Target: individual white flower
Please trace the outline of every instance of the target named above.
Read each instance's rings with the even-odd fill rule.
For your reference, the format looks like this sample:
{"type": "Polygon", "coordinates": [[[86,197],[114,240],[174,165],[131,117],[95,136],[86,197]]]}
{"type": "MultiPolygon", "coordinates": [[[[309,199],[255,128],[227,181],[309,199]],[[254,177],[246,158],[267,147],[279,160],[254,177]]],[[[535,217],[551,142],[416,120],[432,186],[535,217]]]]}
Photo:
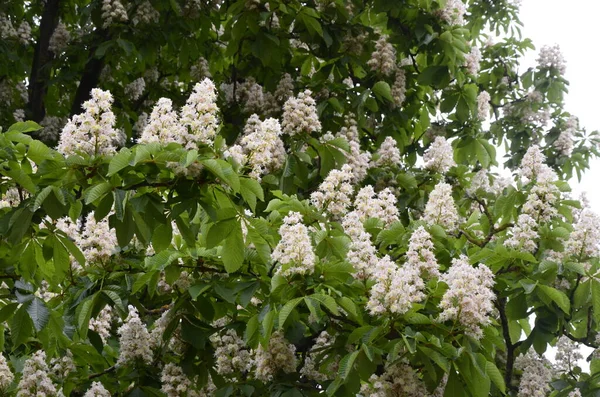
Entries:
{"type": "Polygon", "coordinates": [[[49,45],[48,49],[54,53],[58,54],[64,51],[68,47],[70,40],[70,33],[64,23],[61,20],[57,25],[50,39],[49,45]]]}
{"type": "Polygon", "coordinates": [[[28,22],[24,21],[22,21],[17,30],[17,36],[19,40],[22,44],[27,45],[30,41],[32,39],[31,32],[31,28],[28,22]]]}
{"type": "Polygon", "coordinates": [[[102,0],[102,12],[101,17],[103,21],[103,28],[107,28],[115,22],[126,22],[128,19],[127,13],[123,5],[120,0],[102,0]]]}
{"type": "Polygon", "coordinates": [[[198,396],[192,389],[192,382],[183,372],[182,368],[173,363],[167,363],[164,367],[161,373],[161,391],[168,397],[177,397],[198,396]]]}
{"type": "Polygon", "coordinates": [[[375,45],[375,49],[371,55],[371,59],[366,64],[371,67],[371,70],[381,73],[382,75],[389,76],[396,71],[396,52],[393,46],[388,42],[388,38],[386,35],[382,35],[377,41],[375,45]]]}
{"type": "Polygon", "coordinates": [[[158,23],[160,16],[159,12],[154,8],[150,2],[147,0],[137,7],[135,14],[132,19],[133,25],[144,24],[149,24],[158,23]]]}
{"type": "Polygon", "coordinates": [[[181,112],[181,124],[188,129],[183,136],[186,149],[193,149],[199,144],[205,144],[212,146],[219,125],[218,110],[216,103],[217,96],[214,84],[210,79],[206,78],[202,82],[195,85],[194,90],[186,102],[181,112]]]}
{"type": "Polygon", "coordinates": [[[233,329],[227,329],[223,332],[219,333],[215,333],[210,336],[210,340],[215,348],[214,356],[215,360],[217,373],[221,375],[230,375],[239,372],[249,372],[253,365],[253,358],[250,351],[244,342],[233,329]]]}
{"type": "Polygon", "coordinates": [[[139,359],[143,360],[147,364],[151,364],[152,360],[152,353],[151,349],[150,336],[146,327],[139,317],[137,309],[130,304],[128,307],[129,313],[124,323],[117,331],[120,337],[119,339],[120,349],[117,365],[123,365],[139,359]]]}
{"type": "Polygon", "coordinates": [[[310,198],[313,205],[320,211],[327,211],[335,218],[339,218],[347,212],[347,208],[351,205],[351,197],[354,192],[353,186],[351,185],[352,175],[352,169],[350,165],[344,164],[341,170],[332,170],[319,186],[318,190],[312,193],[310,198]]]}
{"type": "Polygon", "coordinates": [[[394,107],[401,107],[404,102],[406,98],[406,75],[404,69],[398,69],[396,72],[395,80],[391,88],[391,95],[394,101],[394,107]]]}
{"type": "Polygon", "coordinates": [[[255,360],[256,365],[255,378],[265,383],[272,381],[278,372],[282,371],[286,373],[291,373],[296,372],[297,362],[296,353],[296,347],[285,339],[280,331],[276,331],[271,336],[268,347],[264,348],[261,343],[256,351],[255,360]]]}
{"type": "Polygon", "coordinates": [[[277,271],[285,276],[293,274],[309,274],[313,272],[316,260],[310,237],[308,233],[308,229],[302,222],[302,214],[295,212],[290,212],[284,219],[279,231],[281,238],[271,255],[272,260],[281,264],[277,271]],[[282,267],[288,268],[282,271],[282,267]]]}
{"type": "Polygon", "coordinates": [[[572,153],[574,143],[573,138],[577,131],[578,121],[576,117],[572,116],[566,121],[564,129],[553,143],[553,145],[558,151],[562,156],[570,156],[572,153]]]}
{"type": "Polygon", "coordinates": [[[350,237],[351,241],[347,255],[347,260],[353,267],[355,271],[354,276],[358,279],[366,279],[375,268],[379,260],[376,254],[377,250],[371,242],[371,238],[364,228],[359,215],[356,211],[352,211],[343,218],[342,225],[346,234],[350,237]]]}
{"type": "Polygon", "coordinates": [[[139,139],[139,143],[159,142],[165,144],[175,142],[183,145],[187,142],[184,139],[185,133],[185,129],[180,123],[176,111],[173,110],[171,99],[165,98],[160,98],[154,107],[143,131],[139,139]]]}
{"type": "Polygon", "coordinates": [[[436,224],[441,226],[449,232],[455,231],[459,222],[459,216],[452,195],[452,187],[448,184],[444,182],[439,182],[430,194],[429,199],[426,205],[422,219],[426,224],[431,226],[436,224]]]}
{"type": "Polygon", "coordinates": [[[538,64],[540,68],[553,68],[557,70],[561,75],[564,75],[566,71],[566,63],[564,58],[560,50],[560,46],[558,44],[553,46],[543,46],[540,50],[537,60],[538,64]]]}
{"type": "Polygon", "coordinates": [[[337,354],[334,359],[330,361],[326,368],[324,368],[322,372],[320,371],[321,363],[329,359],[331,353],[323,353],[333,345],[335,341],[335,337],[331,336],[327,331],[323,331],[318,336],[314,344],[308,352],[304,361],[304,364],[299,373],[307,378],[318,382],[322,382],[334,379],[338,368],[340,358],[337,354]]]}
{"type": "Polygon", "coordinates": [[[424,167],[435,172],[445,173],[452,167],[456,165],[456,164],[453,158],[453,149],[450,143],[443,137],[437,136],[424,153],[423,158],[425,164],[424,167]]]}
{"type": "Polygon", "coordinates": [[[14,379],[14,375],[10,369],[7,361],[3,353],[0,352],[0,391],[6,390],[8,386],[12,383],[14,379]]]}
{"type": "Polygon", "coordinates": [[[470,53],[465,55],[465,61],[464,65],[468,72],[474,76],[478,75],[480,68],[480,62],[482,58],[481,52],[477,46],[472,46],[470,53]]]}
{"type": "Polygon", "coordinates": [[[140,77],[125,86],[124,91],[128,98],[135,101],[139,99],[142,95],[145,89],[146,85],[144,78],[140,77]]]}
{"type": "Polygon", "coordinates": [[[398,149],[396,140],[394,138],[387,136],[379,148],[377,152],[378,158],[373,162],[373,166],[378,167],[388,166],[395,167],[399,166],[401,161],[401,157],[399,149],[398,149]]]}
{"type": "Polygon", "coordinates": [[[97,333],[105,344],[110,336],[110,332],[112,327],[112,310],[111,306],[107,305],[99,312],[97,318],[91,318],[89,322],[89,329],[97,333]]]}
{"type": "Polygon", "coordinates": [[[467,10],[465,5],[462,0],[447,0],[443,9],[439,10],[437,14],[440,18],[446,22],[451,25],[464,25],[464,16],[467,10]]]}
{"type": "Polygon", "coordinates": [[[552,377],[552,373],[550,369],[550,364],[547,359],[529,351],[527,354],[519,356],[515,359],[515,369],[523,371],[520,381],[517,397],[545,397],[551,389],[550,384],[552,377]]]}
{"type": "Polygon", "coordinates": [[[57,149],[63,155],[83,154],[92,155],[111,155],[116,153],[117,147],[124,144],[125,138],[122,132],[115,129],[116,118],[111,109],[113,98],[109,91],[103,91],[99,89],[92,89],[91,94],[91,99],[83,103],[84,113],[76,115],[71,118],[63,129],[60,138],[57,149]]]}
{"type": "Polygon", "coordinates": [[[503,243],[506,247],[532,253],[536,252],[537,246],[536,240],[540,237],[537,231],[539,225],[534,218],[527,214],[520,214],[515,225],[511,230],[511,236],[503,243]]]}
{"type": "Polygon", "coordinates": [[[491,98],[488,92],[484,91],[481,91],[477,98],[478,119],[483,120],[484,120],[488,118],[491,106],[490,103],[491,98]]]}
{"type": "Polygon", "coordinates": [[[56,387],[52,382],[49,376],[49,369],[46,360],[46,354],[43,350],[38,350],[26,361],[23,368],[22,377],[17,386],[17,397],[46,397],[57,396],[58,392],[56,387]]]}
{"type": "Polygon", "coordinates": [[[361,189],[357,194],[354,203],[355,210],[359,215],[362,222],[369,218],[378,218],[382,220],[386,226],[398,220],[399,211],[396,205],[396,198],[389,188],[383,190],[376,194],[372,186],[368,185],[361,189]]]}
{"type": "Polygon", "coordinates": [[[111,395],[102,384],[101,382],[93,382],[90,387],[86,392],[83,397],[111,397],[111,395]]]}
{"type": "Polygon", "coordinates": [[[297,97],[290,97],[285,103],[283,107],[283,116],[281,125],[284,133],[289,135],[308,134],[321,131],[321,125],[317,114],[316,103],[312,97],[312,93],[309,89],[299,93],[297,97]]]}
{"type": "Polygon", "coordinates": [[[574,225],[574,229],[566,243],[564,253],[566,256],[570,256],[580,261],[586,258],[597,257],[600,253],[600,217],[589,208],[584,208],[581,212],[578,218],[578,222],[574,225]]]}
{"type": "Polygon", "coordinates": [[[493,303],[495,295],[492,289],[494,282],[494,275],[487,266],[480,264],[476,267],[470,265],[466,256],[462,255],[459,259],[453,259],[452,264],[447,273],[443,274],[440,279],[446,283],[449,288],[444,294],[439,306],[443,310],[439,317],[439,321],[455,320],[465,327],[467,333],[475,338],[480,339],[483,335],[481,327],[489,325],[491,321],[489,316],[494,308],[493,303]]]}

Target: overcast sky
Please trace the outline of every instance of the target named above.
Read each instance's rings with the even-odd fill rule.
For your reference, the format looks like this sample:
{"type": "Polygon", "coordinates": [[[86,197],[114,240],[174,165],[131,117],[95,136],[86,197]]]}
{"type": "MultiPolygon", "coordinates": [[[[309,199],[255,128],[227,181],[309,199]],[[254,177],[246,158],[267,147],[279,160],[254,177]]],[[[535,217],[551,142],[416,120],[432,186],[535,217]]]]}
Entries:
{"type": "MultiPolygon", "coordinates": [[[[566,78],[570,81],[569,93],[566,98],[566,110],[579,118],[580,124],[589,131],[600,130],[600,111],[597,96],[600,91],[600,80],[597,76],[600,54],[596,49],[597,19],[600,12],[600,1],[592,0],[523,0],[521,8],[521,19],[524,24],[523,35],[532,39],[537,49],[544,45],[559,44],[567,63],[566,78]]],[[[580,184],[573,180],[571,185],[577,193],[585,191],[595,212],[600,214],[600,160],[594,160],[591,165],[591,169],[585,174],[580,184]]],[[[528,55],[523,71],[529,66],[535,65],[537,50],[528,55]]],[[[591,349],[584,348],[584,357],[591,353],[591,349]]],[[[581,366],[587,370],[590,364],[582,362],[581,366]]]]}

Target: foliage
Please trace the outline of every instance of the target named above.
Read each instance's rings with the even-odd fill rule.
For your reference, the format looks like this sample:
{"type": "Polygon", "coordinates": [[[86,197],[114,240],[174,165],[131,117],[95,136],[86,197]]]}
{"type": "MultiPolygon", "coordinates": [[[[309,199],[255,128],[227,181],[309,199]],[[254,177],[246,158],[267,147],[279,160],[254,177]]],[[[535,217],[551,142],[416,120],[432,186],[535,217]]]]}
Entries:
{"type": "MultiPolygon", "coordinates": [[[[42,349],[50,365],[49,376],[64,395],[83,395],[90,388],[105,388],[107,395],[155,396],[212,395],[218,396],[407,395],[481,396],[523,395],[530,365],[514,365],[523,356],[546,368],[530,351],[542,354],[562,337],[596,348],[600,321],[600,288],[596,217],[570,196],[567,180],[582,173],[597,153],[598,134],[587,134],[562,107],[566,87],[560,55],[543,49],[538,66],[518,74],[519,57],[533,45],[520,37],[517,5],[510,1],[470,0],[464,16],[460,0],[350,1],[239,0],[235,1],[11,1],[0,4],[0,125],[10,126],[0,136],[0,280],[0,348],[16,378],[0,383],[5,395],[24,395],[24,370],[42,349]],[[105,119],[90,117],[93,87],[112,92],[105,119]],[[111,131],[111,142],[100,150],[97,140],[88,152],[74,149],[95,138],[95,128],[111,131]],[[507,181],[492,171],[500,164],[513,173],[507,181]],[[503,161],[495,153],[499,146],[507,149],[503,161]]],[[[600,361],[593,356],[589,374],[572,364],[550,373],[552,395],[566,396],[577,388],[585,395],[598,394],[600,361]]]]}

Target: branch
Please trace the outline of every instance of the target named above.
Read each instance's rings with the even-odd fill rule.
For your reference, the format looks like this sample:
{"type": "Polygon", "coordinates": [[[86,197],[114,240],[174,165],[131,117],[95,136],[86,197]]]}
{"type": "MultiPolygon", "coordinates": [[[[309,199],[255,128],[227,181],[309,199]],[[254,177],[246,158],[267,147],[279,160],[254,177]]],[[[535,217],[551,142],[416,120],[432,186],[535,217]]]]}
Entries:
{"type": "Polygon", "coordinates": [[[29,101],[28,106],[31,112],[31,117],[34,121],[39,122],[45,117],[45,106],[44,102],[48,87],[48,83],[51,73],[51,68],[47,65],[52,59],[52,54],[49,50],[49,45],[50,39],[58,23],[59,11],[59,0],[46,0],[40,24],[40,34],[34,51],[34,55],[30,77],[29,96],[29,101]]]}
{"type": "Polygon", "coordinates": [[[507,388],[510,388],[512,377],[515,357],[514,356],[514,352],[516,348],[521,343],[512,344],[510,336],[508,320],[506,316],[505,310],[506,302],[506,298],[499,298],[495,304],[499,312],[502,328],[503,337],[507,348],[507,353],[505,375],[504,379],[507,388]]]}
{"type": "Polygon", "coordinates": [[[88,376],[88,379],[91,380],[114,371],[116,368],[116,366],[114,365],[98,373],[92,374],[88,376]]]}

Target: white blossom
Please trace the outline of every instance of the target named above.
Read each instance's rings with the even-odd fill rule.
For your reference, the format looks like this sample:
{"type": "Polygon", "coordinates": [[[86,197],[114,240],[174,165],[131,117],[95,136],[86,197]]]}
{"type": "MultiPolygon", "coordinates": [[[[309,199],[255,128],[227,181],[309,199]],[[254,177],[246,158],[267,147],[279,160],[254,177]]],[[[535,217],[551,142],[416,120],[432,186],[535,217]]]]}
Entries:
{"type": "Polygon", "coordinates": [[[422,225],[418,229],[413,232],[410,238],[408,249],[406,253],[407,261],[404,266],[414,267],[418,270],[418,274],[422,277],[439,277],[439,265],[433,252],[434,246],[430,235],[422,225]]]}
{"type": "Polygon", "coordinates": [[[281,125],[284,133],[289,135],[308,134],[321,131],[321,124],[318,118],[316,107],[316,103],[312,97],[312,93],[309,89],[299,93],[297,97],[290,97],[285,103],[283,107],[283,116],[281,125]]]}
{"type": "Polygon", "coordinates": [[[368,184],[357,193],[354,203],[355,211],[359,214],[360,220],[364,222],[367,218],[378,218],[382,220],[386,226],[398,220],[398,209],[396,205],[396,198],[389,188],[383,190],[376,194],[372,186],[368,184]]]}
{"type": "Polygon", "coordinates": [[[216,332],[210,336],[210,340],[215,348],[214,356],[216,364],[216,371],[221,375],[229,375],[238,372],[249,372],[253,365],[253,358],[250,351],[244,342],[233,329],[228,329],[220,334],[216,332]]]}
{"type": "Polygon", "coordinates": [[[399,362],[385,368],[385,372],[381,375],[372,374],[368,382],[362,384],[360,391],[361,396],[366,397],[390,397],[394,396],[405,397],[424,397],[429,395],[425,385],[419,378],[414,368],[403,362],[399,362]]]}
{"type": "Polygon", "coordinates": [[[479,72],[480,68],[480,62],[482,58],[481,52],[477,46],[472,46],[469,53],[465,55],[465,61],[464,65],[469,73],[473,75],[473,76],[477,76],[479,72]]]}
{"type": "Polygon", "coordinates": [[[531,181],[535,180],[539,182],[551,182],[557,179],[556,173],[548,166],[544,163],[546,159],[544,155],[541,151],[538,145],[531,145],[523,157],[520,166],[520,174],[524,177],[531,181]]]}
{"type": "Polygon", "coordinates": [[[399,166],[401,161],[401,156],[395,138],[387,136],[377,151],[378,156],[377,160],[373,161],[373,166],[378,167],[388,166],[395,167],[399,166]]]}
{"type": "Polygon", "coordinates": [[[57,149],[63,155],[81,154],[94,155],[110,155],[115,153],[118,147],[124,143],[125,138],[122,132],[115,129],[116,118],[111,109],[113,98],[109,91],[103,91],[99,89],[92,89],[91,99],[83,103],[84,113],[76,115],[71,118],[63,129],[60,138],[57,149]]]}
{"type": "Polygon", "coordinates": [[[476,174],[471,177],[471,183],[467,190],[468,194],[472,195],[476,195],[479,190],[482,190],[483,192],[492,194],[496,195],[500,195],[504,189],[510,184],[510,179],[496,176],[492,178],[493,182],[490,183],[490,176],[489,172],[485,169],[480,169],[476,174]]]}
{"type": "Polygon", "coordinates": [[[371,59],[366,64],[371,67],[371,70],[381,73],[382,75],[389,76],[396,70],[396,52],[392,44],[388,43],[388,36],[383,35],[376,41],[375,49],[371,55],[371,59]]]}
{"type": "Polygon", "coordinates": [[[278,84],[274,93],[275,98],[279,103],[284,103],[291,97],[293,97],[293,93],[294,85],[292,77],[289,73],[285,73],[280,80],[278,84]]]}
{"type": "Polygon", "coordinates": [[[540,50],[537,60],[538,64],[540,68],[553,68],[557,70],[561,75],[564,75],[566,71],[566,62],[560,50],[559,44],[552,46],[543,46],[540,50]]]}
{"type": "Polygon", "coordinates": [[[336,339],[326,331],[322,331],[319,335],[306,356],[303,367],[301,368],[300,373],[307,378],[318,382],[322,382],[334,379],[337,372],[340,357],[336,355],[321,372],[320,367],[324,361],[330,360],[330,353],[323,353],[332,346],[336,339]]]}
{"type": "Polygon", "coordinates": [[[452,187],[448,184],[444,182],[439,182],[430,194],[429,199],[426,205],[422,220],[428,225],[440,225],[449,232],[453,232],[456,229],[459,222],[459,216],[452,195],[452,187]]]}
{"type": "Polygon", "coordinates": [[[30,41],[32,39],[31,32],[31,28],[28,22],[24,21],[22,21],[17,30],[17,36],[19,40],[22,44],[27,45],[30,41]]]}
{"type": "Polygon", "coordinates": [[[123,5],[120,0],[102,0],[102,13],[101,17],[103,21],[103,28],[107,28],[115,22],[126,22],[128,19],[127,13],[123,5]]]}
{"type": "Polygon", "coordinates": [[[528,352],[527,354],[519,356],[515,359],[515,369],[523,371],[520,381],[517,397],[545,397],[551,389],[550,384],[552,377],[552,373],[550,369],[550,363],[543,356],[539,356],[534,353],[528,352]]]}
{"type": "Polygon", "coordinates": [[[135,14],[132,19],[133,25],[144,24],[154,24],[159,22],[160,16],[159,12],[156,10],[148,0],[147,0],[137,7],[135,14]]]}
{"type": "Polygon", "coordinates": [[[425,152],[423,158],[425,164],[425,168],[434,171],[434,172],[445,173],[452,167],[456,165],[456,164],[453,158],[453,150],[451,144],[443,137],[437,136],[425,152]]]}
{"type": "Polygon", "coordinates": [[[520,214],[515,225],[511,230],[511,236],[505,240],[504,245],[509,248],[520,250],[531,253],[535,252],[537,248],[536,240],[540,237],[537,231],[539,225],[534,218],[527,214],[520,214]]]}
{"type": "Polygon", "coordinates": [[[279,231],[281,238],[271,255],[271,259],[275,262],[279,262],[280,266],[277,271],[285,276],[293,274],[309,274],[313,272],[316,260],[307,227],[302,222],[302,214],[295,212],[290,212],[284,219],[279,231]],[[285,266],[286,269],[282,271],[285,266]]]}
{"type": "Polygon", "coordinates": [[[341,170],[332,170],[319,186],[318,190],[312,193],[310,198],[313,205],[320,211],[327,211],[335,218],[339,218],[347,212],[347,208],[351,205],[351,197],[355,191],[351,183],[352,179],[352,169],[350,165],[344,164],[341,170]]]}
{"type": "Polygon", "coordinates": [[[347,255],[347,260],[353,267],[355,271],[354,276],[358,279],[366,279],[376,267],[378,260],[376,253],[377,251],[375,247],[371,242],[371,238],[364,228],[359,215],[356,211],[352,211],[343,218],[342,225],[346,234],[350,237],[351,241],[347,255]]]}
{"type": "Polygon", "coordinates": [[[51,372],[54,377],[58,379],[63,379],[67,378],[69,374],[77,370],[73,357],[71,350],[67,350],[66,354],[59,358],[52,359],[50,364],[51,368],[51,372]]]}
{"type": "Polygon", "coordinates": [[[352,176],[350,180],[352,184],[357,184],[361,182],[366,176],[370,167],[371,163],[371,153],[367,151],[361,151],[359,142],[354,140],[349,142],[350,151],[346,154],[347,164],[350,168],[352,176]]]}
{"type": "Polygon", "coordinates": [[[488,92],[484,91],[481,91],[477,98],[478,119],[483,120],[484,120],[488,118],[491,106],[490,103],[491,98],[488,92]]]}
{"type": "Polygon", "coordinates": [[[110,305],[106,305],[99,313],[96,318],[91,318],[89,322],[89,329],[97,333],[105,344],[110,336],[112,324],[112,309],[110,305]]]}
{"type": "Polygon", "coordinates": [[[578,361],[582,360],[583,356],[580,351],[579,346],[572,340],[565,336],[561,336],[558,340],[556,346],[556,351],[554,363],[554,369],[556,374],[560,376],[561,374],[570,372],[578,365],[578,361]]]}
{"type": "Polygon", "coordinates": [[[476,267],[470,265],[466,256],[462,255],[459,259],[453,259],[452,264],[447,273],[443,274],[440,279],[446,283],[449,288],[444,294],[439,306],[443,310],[439,317],[439,321],[456,320],[466,328],[466,333],[480,340],[483,335],[481,327],[489,325],[491,321],[489,317],[494,308],[493,303],[495,295],[492,289],[494,282],[494,275],[487,266],[480,264],[476,267]]]}
{"type": "Polygon", "coordinates": [[[17,387],[18,390],[17,397],[54,397],[58,395],[57,387],[52,382],[49,376],[49,369],[46,360],[46,354],[43,350],[38,350],[26,361],[23,370],[21,379],[17,387]]]}
{"type": "Polygon", "coordinates": [[[161,391],[168,397],[193,397],[198,395],[192,388],[192,382],[184,373],[180,367],[173,363],[167,363],[164,367],[161,373],[161,391]]]}
{"type": "Polygon", "coordinates": [[[451,25],[464,25],[464,16],[467,10],[465,5],[462,0],[447,0],[444,8],[438,11],[438,16],[447,23],[451,25]]]}
{"type": "Polygon", "coordinates": [[[280,331],[276,331],[271,336],[268,347],[264,348],[261,343],[256,352],[255,359],[256,367],[255,374],[256,378],[264,383],[271,382],[278,372],[282,371],[286,373],[291,373],[296,372],[297,362],[296,353],[296,347],[285,339],[280,331]]]}
{"type": "Polygon", "coordinates": [[[48,49],[54,53],[58,54],[64,51],[68,47],[70,40],[70,33],[64,23],[61,20],[57,25],[50,39],[49,45],[48,49]]]}
{"type": "Polygon", "coordinates": [[[562,156],[569,156],[572,154],[574,143],[573,138],[577,131],[578,121],[576,117],[572,116],[568,118],[565,124],[565,129],[561,131],[561,132],[557,139],[553,143],[553,145],[558,151],[562,156]]]}
{"type": "Polygon", "coordinates": [[[192,149],[199,144],[203,144],[212,145],[217,132],[217,128],[219,124],[219,119],[217,114],[218,110],[216,103],[217,96],[214,84],[210,79],[206,78],[202,82],[195,85],[194,91],[190,96],[182,109],[181,116],[181,124],[188,129],[184,134],[183,140],[185,144],[186,149],[192,149]]]}
{"type": "Polygon", "coordinates": [[[118,329],[120,349],[117,365],[122,365],[139,359],[143,360],[146,364],[152,363],[152,353],[151,349],[150,336],[146,327],[139,317],[137,309],[130,304],[128,307],[129,313],[123,325],[118,329]]]}
{"type": "Polygon", "coordinates": [[[93,382],[90,387],[86,392],[83,397],[111,397],[111,395],[106,389],[101,382],[93,382]]]}
{"type": "Polygon", "coordinates": [[[55,141],[58,139],[61,132],[67,121],[67,118],[63,117],[52,116],[46,115],[39,124],[44,128],[38,131],[41,140],[48,141],[55,141]]]}
{"type": "Polygon", "coordinates": [[[600,217],[589,208],[584,208],[581,212],[577,222],[565,245],[564,254],[575,258],[580,261],[585,258],[596,257],[600,254],[600,217]]]}
{"type": "Polygon", "coordinates": [[[142,95],[144,91],[146,86],[144,78],[140,77],[125,86],[124,90],[129,99],[138,100],[142,95]]]}
{"type": "Polygon", "coordinates": [[[163,144],[167,144],[173,142],[184,145],[186,143],[185,138],[185,129],[180,123],[176,111],[173,110],[171,99],[165,98],[160,98],[154,107],[151,113],[147,123],[139,139],[139,143],[159,142],[163,144]]]}
{"type": "Polygon", "coordinates": [[[7,39],[12,38],[17,36],[17,32],[15,28],[13,27],[12,23],[5,14],[0,13],[0,38],[5,39],[7,39]]]}
{"type": "Polygon", "coordinates": [[[14,379],[14,375],[8,365],[6,358],[3,353],[0,352],[0,391],[6,390],[8,386],[12,383],[14,379]]]}
{"type": "Polygon", "coordinates": [[[14,118],[16,122],[21,122],[25,120],[25,113],[24,109],[16,109],[13,113],[13,118],[14,118]]]}
{"type": "Polygon", "coordinates": [[[193,79],[198,80],[205,78],[211,78],[212,76],[210,72],[208,61],[204,57],[200,57],[196,63],[196,64],[192,65],[190,69],[190,75],[193,79]]]}
{"type": "Polygon", "coordinates": [[[394,101],[394,107],[401,107],[404,102],[406,98],[406,75],[404,69],[398,69],[396,72],[395,80],[391,88],[391,95],[394,101]]]}
{"type": "Polygon", "coordinates": [[[96,221],[93,211],[87,215],[83,231],[75,237],[75,241],[85,257],[86,261],[88,265],[99,264],[103,264],[113,255],[119,251],[119,248],[116,233],[109,228],[108,216],[99,221],[96,221]]]}

